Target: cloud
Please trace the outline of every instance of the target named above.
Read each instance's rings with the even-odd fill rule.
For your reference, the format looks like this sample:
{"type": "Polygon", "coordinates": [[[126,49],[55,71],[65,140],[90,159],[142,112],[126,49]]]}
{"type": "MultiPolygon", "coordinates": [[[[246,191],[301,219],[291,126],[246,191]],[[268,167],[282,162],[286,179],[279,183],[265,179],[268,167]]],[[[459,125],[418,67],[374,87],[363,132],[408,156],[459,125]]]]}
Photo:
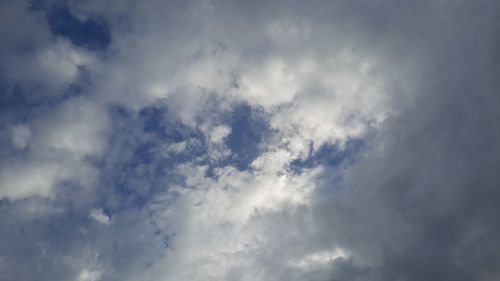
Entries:
{"type": "Polygon", "coordinates": [[[27,147],[31,137],[31,132],[28,126],[24,125],[17,125],[12,128],[11,133],[11,139],[13,146],[17,149],[23,149],[27,147]]]}
{"type": "Polygon", "coordinates": [[[28,125],[14,126],[12,139],[15,149],[22,148],[26,150],[24,157],[14,157],[10,160],[4,159],[0,172],[0,181],[3,187],[0,192],[0,196],[15,199],[21,199],[32,195],[54,196],[53,192],[57,185],[66,182],[72,182],[88,188],[92,185],[97,176],[97,172],[93,164],[89,161],[88,157],[98,157],[103,151],[107,143],[106,136],[106,131],[108,127],[108,117],[106,111],[101,109],[93,103],[84,98],[76,98],[58,105],[55,110],[46,110],[38,115],[36,120],[32,120],[30,126],[34,129],[29,129],[28,125]]]}
{"type": "Polygon", "coordinates": [[[96,271],[91,271],[83,270],[79,275],[78,281],[97,281],[101,280],[101,276],[100,272],[96,271]]]}
{"type": "Polygon", "coordinates": [[[495,280],[499,275],[497,205],[499,176],[498,87],[498,5],[493,1],[336,1],[313,1],[306,6],[294,1],[149,1],[139,2],[49,1],[33,6],[27,2],[1,3],[0,36],[5,39],[0,47],[0,145],[0,224],[10,225],[0,240],[0,268],[5,280],[340,280],[495,280]],[[97,38],[86,34],[96,28],[97,38]],[[17,33],[6,26],[19,26],[17,33]]]}
{"type": "Polygon", "coordinates": [[[85,50],[73,45],[67,40],[63,38],[53,38],[42,11],[30,8],[29,1],[19,1],[15,3],[2,2],[2,26],[0,33],[3,43],[0,49],[1,77],[4,84],[18,88],[30,93],[16,93],[24,99],[30,101],[61,96],[68,93],[67,87],[72,84],[77,84],[82,72],[82,68],[95,62],[94,55],[85,50]],[[17,32],[12,32],[12,26],[16,27],[17,32]]]}
{"type": "Polygon", "coordinates": [[[104,213],[102,209],[93,209],[90,214],[90,217],[97,221],[98,222],[107,225],[110,223],[110,217],[105,214],[104,213]]]}
{"type": "Polygon", "coordinates": [[[103,152],[107,143],[106,140],[106,135],[109,124],[109,118],[105,108],[91,100],[86,98],[75,98],[59,105],[58,108],[41,116],[42,117],[35,121],[38,131],[39,140],[35,142],[33,149],[37,153],[41,154],[51,150],[58,151],[71,154],[78,157],[83,157],[91,155],[98,155],[103,152]]]}

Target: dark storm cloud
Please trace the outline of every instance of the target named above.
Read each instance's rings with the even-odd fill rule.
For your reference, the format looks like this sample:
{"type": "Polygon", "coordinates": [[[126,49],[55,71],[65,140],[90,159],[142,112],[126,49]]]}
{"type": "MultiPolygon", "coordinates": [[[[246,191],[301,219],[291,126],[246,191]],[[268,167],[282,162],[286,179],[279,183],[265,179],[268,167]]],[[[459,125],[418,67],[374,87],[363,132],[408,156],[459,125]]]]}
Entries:
{"type": "MultiPolygon", "coordinates": [[[[415,48],[429,49],[416,91],[411,102],[401,106],[401,115],[386,121],[385,129],[379,132],[375,146],[364,155],[362,160],[348,171],[343,179],[344,190],[322,208],[318,216],[320,221],[332,227],[330,232],[338,234],[361,255],[373,256],[377,264],[367,269],[366,264],[351,265],[346,269],[339,269],[339,275],[331,280],[495,280],[499,278],[500,225],[496,217],[499,211],[500,177],[498,170],[500,163],[500,97],[498,90],[499,64],[496,45],[498,33],[498,5],[482,1],[483,8],[470,4],[457,5],[448,10],[444,24],[433,31],[412,34],[423,39],[415,48]],[[357,272],[356,277],[338,277],[349,272],[357,272]]],[[[411,53],[413,47],[402,51],[411,53]]]]}

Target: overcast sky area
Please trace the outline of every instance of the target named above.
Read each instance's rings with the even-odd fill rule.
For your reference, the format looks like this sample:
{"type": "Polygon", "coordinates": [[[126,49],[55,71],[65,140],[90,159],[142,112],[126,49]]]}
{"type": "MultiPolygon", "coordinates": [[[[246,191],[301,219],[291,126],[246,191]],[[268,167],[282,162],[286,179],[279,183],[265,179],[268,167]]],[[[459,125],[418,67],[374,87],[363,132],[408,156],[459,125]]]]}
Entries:
{"type": "Polygon", "coordinates": [[[500,281],[500,13],[500,0],[310,0],[237,1],[229,0],[38,0],[0,0],[0,281],[483,281],[500,281]]]}

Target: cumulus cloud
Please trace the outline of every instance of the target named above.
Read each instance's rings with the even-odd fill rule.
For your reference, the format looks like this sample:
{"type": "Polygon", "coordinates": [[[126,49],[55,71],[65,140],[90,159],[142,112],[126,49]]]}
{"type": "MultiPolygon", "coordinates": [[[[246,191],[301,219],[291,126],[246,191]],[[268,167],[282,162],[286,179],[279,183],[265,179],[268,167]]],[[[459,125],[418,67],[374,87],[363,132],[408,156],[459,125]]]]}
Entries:
{"type": "Polygon", "coordinates": [[[498,280],[499,225],[496,221],[498,190],[500,100],[498,94],[498,4],[493,1],[312,1],[306,6],[296,1],[147,1],[140,2],[58,1],[1,3],[0,48],[0,224],[11,225],[0,239],[0,269],[3,280],[340,280],[498,280]],[[7,26],[18,26],[17,33],[7,26]]]}

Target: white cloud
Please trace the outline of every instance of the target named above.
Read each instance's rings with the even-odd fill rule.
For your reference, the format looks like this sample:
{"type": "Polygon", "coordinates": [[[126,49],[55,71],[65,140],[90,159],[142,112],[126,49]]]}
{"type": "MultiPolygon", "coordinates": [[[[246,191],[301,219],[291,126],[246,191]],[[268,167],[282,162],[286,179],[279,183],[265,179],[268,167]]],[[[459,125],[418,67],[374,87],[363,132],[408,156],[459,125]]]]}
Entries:
{"type": "Polygon", "coordinates": [[[97,177],[96,168],[85,158],[90,156],[99,157],[107,145],[107,131],[109,124],[107,112],[92,102],[82,98],[77,98],[61,104],[54,110],[49,110],[43,113],[30,126],[31,130],[26,127],[14,127],[12,136],[14,145],[20,148],[30,144],[30,149],[25,159],[21,160],[16,159],[8,165],[3,165],[0,169],[0,181],[3,187],[0,192],[0,196],[15,199],[20,199],[35,195],[46,196],[53,196],[53,190],[60,182],[69,181],[87,187],[91,186],[97,177]]]}
{"type": "Polygon", "coordinates": [[[13,199],[21,199],[35,195],[52,197],[54,188],[60,183],[64,181],[72,181],[86,187],[90,186],[94,181],[97,175],[95,169],[90,164],[83,161],[71,159],[35,159],[27,161],[18,161],[11,163],[8,166],[4,165],[0,171],[0,183],[2,187],[0,191],[0,197],[5,197],[13,199]]]}
{"type": "Polygon", "coordinates": [[[241,79],[243,90],[238,93],[243,100],[247,100],[252,104],[263,106],[266,110],[270,110],[274,107],[291,103],[299,90],[302,73],[294,69],[280,58],[275,58],[263,65],[259,65],[255,68],[249,69],[247,73],[243,73],[241,79]]]}
{"type": "MultiPolygon", "coordinates": [[[[145,274],[149,280],[179,280],[187,278],[194,280],[225,280],[234,274],[255,280],[272,279],[275,273],[271,272],[259,277],[259,267],[271,270],[290,270],[288,256],[275,256],[275,265],[264,265],[260,262],[269,254],[275,255],[276,253],[261,252],[277,239],[281,239],[284,248],[291,245],[293,238],[281,237],[269,232],[267,228],[273,227],[277,219],[293,225],[294,217],[281,217],[282,212],[294,213],[310,204],[309,197],[314,188],[313,178],[317,176],[321,169],[312,170],[301,175],[289,175],[285,170],[290,154],[285,151],[277,151],[263,156],[253,164],[255,171],[240,171],[230,166],[217,169],[215,178],[206,177],[206,168],[194,165],[183,165],[178,167],[178,173],[185,177],[186,186],[171,189],[175,204],[170,203],[160,207],[155,216],[167,230],[176,234],[172,241],[171,250],[167,250],[167,255],[145,274]]],[[[302,271],[306,269],[296,266],[296,270],[302,271]]],[[[308,245],[299,246],[307,251],[308,245]]],[[[134,276],[130,280],[140,277],[134,276]]]]}
{"type": "Polygon", "coordinates": [[[90,217],[102,224],[107,225],[110,223],[110,217],[105,214],[104,213],[102,209],[93,209],[90,214],[90,217]]]}
{"type": "Polygon", "coordinates": [[[219,144],[223,142],[226,137],[230,134],[231,130],[232,129],[226,126],[218,126],[213,128],[212,128],[209,133],[210,137],[210,141],[215,144],[219,144]]]}
{"type": "Polygon", "coordinates": [[[186,148],[186,141],[182,141],[182,142],[175,143],[168,146],[166,150],[168,151],[166,152],[177,154],[183,152],[186,148]]]}
{"type": "MultiPolygon", "coordinates": [[[[47,81],[47,80],[56,85],[66,85],[75,80],[79,72],[79,67],[89,64],[92,60],[91,56],[83,51],[76,48],[66,41],[61,40],[50,46],[47,49],[41,50],[37,53],[37,61],[36,65],[39,69],[35,70],[37,71],[35,75],[42,75],[42,81],[47,81]]],[[[59,94],[62,92],[60,88],[56,88],[53,94],[59,94]]]]}
{"type": "Polygon", "coordinates": [[[76,98],[64,103],[54,110],[43,115],[40,119],[36,121],[38,139],[33,144],[38,146],[33,148],[39,153],[44,153],[48,151],[53,150],[69,153],[79,157],[101,154],[105,148],[106,144],[106,136],[109,125],[109,120],[108,113],[104,106],[86,98],[76,98]]]}
{"type": "Polygon", "coordinates": [[[82,270],[77,279],[77,281],[97,281],[101,280],[101,273],[97,271],[91,271],[84,269],[86,270],[82,270]]]}
{"type": "Polygon", "coordinates": [[[312,253],[305,256],[299,259],[290,262],[291,266],[300,268],[304,270],[311,270],[317,267],[331,266],[331,265],[335,260],[349,258],[349,254],[344,250],[338,248],[333,250],[324,250],[312,253]]]}

